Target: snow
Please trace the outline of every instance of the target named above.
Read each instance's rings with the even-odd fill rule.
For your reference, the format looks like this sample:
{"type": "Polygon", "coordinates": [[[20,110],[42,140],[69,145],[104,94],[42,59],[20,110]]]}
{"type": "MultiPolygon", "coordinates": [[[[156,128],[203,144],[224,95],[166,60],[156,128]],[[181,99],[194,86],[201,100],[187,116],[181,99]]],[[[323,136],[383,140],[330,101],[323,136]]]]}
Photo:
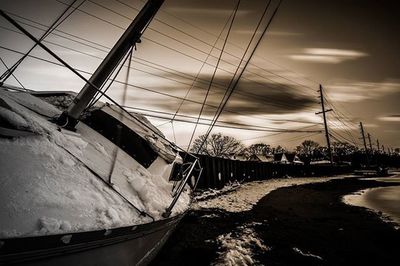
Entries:
{"type": "Polygon", "coordinates": [[[258,223],[252,223],[243,225],[238,227],[233,233],[229,233],[224,235],[220,235],[217,239],[217,241],[220,246],[221,252],[219,252],[219,257],[217,261],[214,265],[227,265],[231,266],[238,265],[254,265],[258,263],[253,257],[253,250],[257,249],[262,252],[268,251],[269,249],[257,235],[253,228],[258,223]]]}
{"type": "MultiPolygon", "coordinates": [[[[202,194],[196,197],[197,201],[192,206],[193,209],[209,208],[215,208],[224,210],[230,212],[241,212],[251,210],[254,205],[263,197],[274,190],[284,187],[313,183],[317,183],[326,182],[333,179],[340,179],[351,176],[347,175],[346,176],[324,177],[288,178],[273,179],[258,181],[254,181],[238,185],[231,185],[224,189],[226,194],[217,193],[211,190],[206,191],[202,194]]],[[[228,234],[220,235],[217,239],[219,246],[219,257],[214,265],[255,265],[260,264],[254,258],[254,251],[263,252],[267,252],[269,249],[262,240],[258,238],[257,233],[253,230],[258,223],[253,222],[239,226],[228,234]]],[[[320,260],[320,257],[310,253],[305,253],[296,248],[295,252],[299,251],[302,256],[311,256],[320,260]]],[[[203,215],[204,218],[213,217],[213,214],[203,215]]]]}
{"type": "Polygon", "coordinates": [[[323,260],[323,258],[317,255],[313,254],[309,252],[304,252],[298,248],[297,247],[293,247],[295,248],[292,248],[294,252],[295,252],[301,255],[301,256],[310,257],[320,260],[323,260]]]}
{"type": "MultiPolygon", "coordinates": [[[[21,237],[109,229],[146,223],[153,221],[149,217],[140,215],[117,191],[141,210],[145,211],[157,220],[162,218],[162,214],[172,201],[172,184],[167,177],[172,166],[159,157],[147,170],[121,150],[119,150],[112,178],[113,189],[97,176],[93,172],[105,179],[110,171],[112,156],[116,146],[84,125],[78,127],[76,134],[59,129],[56,125],[47,120],[60,112],[55,107],[28,94],[9,92],[0,89],[0,117],[5,118],[15,127],[34,132],[34,136],[10,139],[0,138],[0,208],[0,238],[21,237]]],[[[190,200],[189,189],[185,189],[173,210],[172,216],[183,212],[188,208],[190,200]]]]}
{"type": "Polygon", "coordinates": [[[326,182],[333,179],[340,179],[345,177],[343,176],[337,176],[335,177],[316,177],[294,178],[284,178],[250,182],[243,184],[233,191],[215,198],[203,200],[199,200],[193,204],[192,209],[206,208],[217,208],[232,212],[240,212],[250,210],[263,197],[272,191],[284,187],[313,183],[326,182]]]}
{"type": "Polygon", "coordinates": [[[214,188],[207,189],[203,191],[195,193],[197,194],[194,199],[197,200],[203,200],[216,197],[218,196],[234,190],[241,185],[241,183],[237,181],[233,181],[235,182],[230,182],[227,184],[221,189],[212,189],[214,188]]]}

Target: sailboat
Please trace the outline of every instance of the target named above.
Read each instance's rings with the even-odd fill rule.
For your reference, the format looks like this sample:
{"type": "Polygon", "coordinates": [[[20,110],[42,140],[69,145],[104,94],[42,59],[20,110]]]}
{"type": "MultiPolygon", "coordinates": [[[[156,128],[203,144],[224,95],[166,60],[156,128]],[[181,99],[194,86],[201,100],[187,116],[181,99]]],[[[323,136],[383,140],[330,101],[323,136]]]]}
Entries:
{"type": "MultiPolygon", "coordinates": [[[[100,89],[133,47],[140,41],[140,36],[163,3],[163,0],[149,0],[142,9],[89,80],[85,80],[85,86],[77,95],[67,92],[31,91],[3,84],[0,89],[0,241],[0,264],[51,265],[147,265],[162,246],[189,208],[193,191],[201,173],[201,167],[196,157],[183,151],[169,140],[143,116],[128,112],[105,94],[100,89]],[[94,99],[101,96],[109,100],[103,103],[94,99]]],[[[55,58],[84,80],[82,76],[5,13],[1,11],[2,16],[55,58]]]]}

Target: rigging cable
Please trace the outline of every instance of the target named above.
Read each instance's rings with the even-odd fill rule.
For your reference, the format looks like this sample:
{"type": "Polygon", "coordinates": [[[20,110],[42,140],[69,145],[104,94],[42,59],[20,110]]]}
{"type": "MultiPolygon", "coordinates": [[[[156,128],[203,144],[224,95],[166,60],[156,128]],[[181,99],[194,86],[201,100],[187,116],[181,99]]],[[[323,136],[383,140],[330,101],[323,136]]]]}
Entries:
{"type": "MultiPolygon", "coordinates": [[[[116,142],[115,149],[113,155],[111,168],[109,174],[109,183],[112,183],[112,175],[114,171],[117,159],[119,148],[121,141],[122,128],[119,124],[117,127],[116,142]]],[[[129,57],[128,65],[129,67],[130,66],[132,57],[133,55],[134,46],[132,46],[129,51],[122,64],[122,66],[129,57]]],[[[122,101],[122,105],[124,105],[126,101],[127,91],[128,87],[126,84],[124,87],[122,101]]],[[[128,66],[128,70],[126,74],[126,83],[128,83],[129,79],[129,75],[130,73],[129,68],[128,66]]],[[[120,114],[119,121],[123,121],[123,112],[120,112],[120,114]]],[[[118,71],[117,76],[119,72],[120,71],[118,71]]],[[[105,90],[104,93],[106,92],[105,90]]]]}
{"type": "MultiPolygon", "coordinates": [[[[43,41],[49,34],[61,24],[79,8],[86,0],[84,0],[78,5],[67,15],[63,18],[63,17],[68,11],[78,0],[75,0],[68,5],[68,6],[62,13],[45,32],[41,37],[40,36],[39,42],[43,41]]],[[[30,53],[36,47],[37,47],[38,43],[35,43],[15,64],[0,76],[0,84],[3,84],[13,73],[17,68],[30,53]]]]}
{"type": "MultiPolygon", "coordinates": [[[[11,75],[24,90],[26,90],[25,86],[24,86],[14,74],[15,73],[10,72],[8,72],[12,74],[11,75]]],[[[2,63],[5,67],[6,68],[6,72],[9,71],[10,71],[10,69],[1,57],[0,58],[0,59],[2,63]]],[[[0,87],[1,85],[4,82],[0,82],[0,87]]]]}
{"type": "MultiPolygon", "coordinates": [[[[221,106],[220,110],[215,114],[213,121],[208,130],[202,143],[199,147],[198,151],[200,151],[202,147],[207,139],[217,121],[227,103],[229,99],[233,93],[241,77],[249,63],[257,48],[264,36],[271,23],[277,12],[281,4],[282,0],[280,0],[269,21],[263,31],[254,48],[240,74],[236,80],[225,100],[221,106]]],[[[260,25],[263,18],[261,18],[260,23],[254,33],[253,37],[254,37],[257,31],[259,25],[260,25]]],[[[270,0],[266,8],[267,9],[272,1],[273,0],[270,0]]],[[[248,48],[250,47],[252,40],[249,43],[248,48]]],[[[246,51],[243,56],[243,58],[244,58],[247,51],[247,48],[246,51]]],[[[240,65],[239,63],[237,70],[239,69],[240,65]]],[[[229,86],[228,88],[227,92],[229,90],[229,86]]]]}
{"type": "Polygon", "coordinates": [[[226,44],[231,32],[232,27],[234,23],[238,9],[240,4],[240,0],[238,0],[236,6],[234,10],[233,18],[232,19],[225,38],[224,42],[217,64],[215,68],[208,87],[207,92],[203,101],[199,114],[197,118],[196,124],[192,133],[189,143],[187,151],[188,152],[195,133],[197,128],[197,123],[198,123],[200,119],[206,103],[211,87],[217,71],[218,70],[218,66],[220,62],[224,52],[226,44]]]}
{"type": "MultiPolygon", "coordinates": [[[[148,88],[136,85],[131,84],[127,84],[129,86],[138,89],[146,91],[163,96],[172,98],[180,100],[184,99],[183,98],[167,93],[158,91],[148,88]]],[[[41,61],[54,65],[67,68],[68,69],[64,64],[55,62],[50,60],[31,55],[28,55],[28,57],[41,61]]],[[[267,118],[268,120],[282,122],[293,122],[308,123],[312,123],[310,122],[302,121],[298,121],[278,119],[271,119],[267,118]]],[[[19,51],[9,48],[0,45],[0,49],[2,49],[16,53],[22,55],[23,53],[19,51]]],[[[73,69],[81,73],[89,75],[92,75],[93,73],[88,71],[76,68],[73,69]]],[[[243,115],[243,113],[238,112],[228,108],[224,108],[226,109],[224,111],[229,113],[243,115]]],[[[190,99],[186,99],[186,101],[196,104],[202,105],[201,104],[203,103],[190,99]]],[[[218,106],[210,104],[206,104],[206,106],[217,110],[218,106]]],[[[123,81],[115,80],[114,82],[123,85],[127,85],[123,81]]],[[[265,121],[265,119],[264,118],[254,117],[254,119],[257,119],[261,121],[265,121]]],[[[123,106],[126,107],[128,106],[123,106]]],[[[133,107],[128,107],[131,108],[133,107]]]]}
{"type": "MultiPolygon", "coordinates": [[[[183,34],[192,38],[198,42],[205,44],[208,46],[212,47],[213,45],[204,40],[174,26],[160,19],[154,19],[157,21],[162,24],[167,26],[183,34]]],[[[252,63],[249,64],[253,66],[268,73],[278,77],[297,84],[298,85],[308,89],[313,90],[313,89],[305,85],[298,82],[293,81],[288,78],[261,67],[252,63]]],[[[134,10],[138,11],[139,9],[132,6],[119,0],[113,0],[121,4],[134,10]]],[[[202,29],[200,29],[200,30],[209,34],[213,36],[213,37],[217,37],[217,41],[222,38],[216,34],[208,32],[202,29]]],[[[228,55],[232,56],[234,58],[239,59],[241,58],[231,52],[226,51],[225,53],[228,55]]],[[[105,8],[110,11],[123,17],[125,16],[111,9],[107,8],[103,6],[103,8],[105,8]]],[[[233,43],[228,41],[228,44],[232,44],[231,45],[239,48],[241,49],[243,48],[233,43]]],[[[179,19],[187,24],[191,25],[191,23],[189,23],[179,18],[177,19],[179,19]]],[[[264,58],[257,56],[267,62],[272,63],[264,58]]],[[[152,28],[149,29],[151,29],[161,34],[160,32],[152,28]]],[[[321,82],[311,81],[317,84],[321,84],[319,83],[321,82]]],[[[165,11],[164,11],[160,11],[162,12],[169,13],[165,11]]],[[[294,73],[296,72],[292,71],[290,71],[294,73]]],[[[93,1],[89,0],[90,1],[94,3],[93,1]]],[[[219,49],[217,48],[217,50],[221,50],[219,49]]],[[[101,6],[100,4],[97,5],[101,6]]],[[[199,27],[194,27],[197,28],[199,27]]],[[[171,36],[166,36],[169,37],[171,36]]]]}
{"type": "MultiPolygon", "coordinates": [[[[48,41],[43,41],[72,51],[82,54],[101,60],[103,60],[103,58],[92,54],[80,51],[52,42],[48,41]]],[[[134,70],[138,71],[154,76],[180,83],[187,85],[189,84],[166,76],[164,75],[160,75],[142,70],[143,69],[133,68],[134,70]]],[[[287,107],[291,108],[299,106],[290,104],[281,100],[277,100],[273,102],[265,102],[270,105],[287,107]]],[[[237,89],[236,93],[249,98],[253,98],[260,99],[261,95],[255,94],[237,89]]],[[[311,110],[311,105],[307,105],[303,104],[303,108],[303,110],[307,110],[311,110]],[[309,107],[306,109],[304,107],[309,107]]],[[[42,29],[31,25],[21,21],[22,24],[42,30],[42,29]]],[[[88,46],[106,53],[107,51],[102,50],[92,46],[88,46]]],[[[74,40],[64,36],[59,37],[65,38],[69,40],[78,42],[74,40]]],[[[0,28],[16,32],[7,28],[0,26],[0,28]]],[[[218,84],[220,88],[222,85],[216,82],[213,84],[218,84]]],[[[203,89],[204,88],[197,86],[193,86],[197,88],[203,89]]],[[[144,64],[136,61],[135,62],[139,64],[144,65],[144,64]]],[[[273,86],[279,88],[280,84],[273,86]]],[[[261,84],[265,87],[264,83],[255,82],[261,84]]],[[[154,67],[146,65],[147,67],[154,68],[154,67]]],[[[204,62],[203,60],[198,59],[199,61],[204,62]]],[[[86,41],[89,41],[85,39],[79,38],[86,41]]],[[[77,42],[84,45],[87,45],[83,43],[77,42]]],[[[246,80],[252,80],[247,78],[246,78],[246,80]]],[[[8,12],[11,14],[16,15],[10,12],[8,12]]],[[[181,74],[185,74],[182,71],[181,74]]],[[[17,33],[22,34],[18,32],[17,32],[17,33]]],[[[37,22],[32,22],[35,23],[37,22]]],[[[296,87],[291,87],[294,88],[296,87]]]]}
{"type": "MultiPolygon", "coordinates": [[[[207,56],[194,79],[192,84],[190,88],[187,90],[186,94],[177,109],[173,117],[172,116],[172,121],[174,120],[176,116],[179,112],[186,99],[188,95],[192,89],[195,83],[197,82],[200,75],[206,63],[216,46],[225,29],[228,24],[231,17],[235,15],[235,11],[234,10],[230,16],[229,16],[216,40],[213,45],[207,56]]],[[[223,47],[221,51],[221,55],[223,53],[224,47],[223,47]]],[[[225,42],[224,45],[225,47],[225,42]]]]}
{"type": "MultiPolygon", "coordinates": [[[[154,40],[143,35],[142,39],[146,40],[164,48],[186,56],[187,57],[200,62],[204,62],[202,60],[181,51],[175,48],[173,48],[169,46],[164,43],[157,41],[154,40]]],[[[77,10],[80,11],[80,12],[96,19],[113,26],[122,30],[125,30],[125,28],[99,16],[84,10],[80,9],[77,10]]],[[[205,54],[207,54],[208,53],[200,49],[194,47],[172,37],[167,35],[166,37],[173,39],[173,40],[182,44],[205,54]]],[[[230,74],[234,74],[233,73],[226,69],[221,68],[221,70],[230,74]]],[[[60,0],[54,0],[62,4],[66,5],[67,4],[60,0]]],[[[260,75],[259,74],[249,71],[248,72],[254,75],[258,76],[260,75]]],[[[206,64],[212,67],[216,67],[213,64],[207,63],[206,64]]],[[[273,82],[277,82],[269,79],[265,77],[259,76],[261,77],[265,79],[267,79],[273,82]]],[[[225,62],[230,65],[235,66],[234,64],[230,62],[225,62]]],[[[307,87],[306,88],[312,91],[314,91],[314,89],[307,87]]],[[[264,84],[254,81],[252,82],[259,83],[260,85],[264,85],[264,84]]],[[[244,78],[242,79],[248,80],[248,78],[244,78]]],[[[105,8],[108,9],[110,8],[105,8]]]]}
{"type": "Polygon", "coordinates": [[[156,135],[171,145],[185,152],[186,151],[177,146],[173,143],[167,139],[161,133],[157,132],[151,127],[130,113],[114,100],[106,94],[105,94],[95,85],[87,79],[71,66],[42,43],[39,42],[36,38],[20,25],[17,23],[3,11],[0,9],[0,16],[4,17],[4,18],[21,31],[28,37],[39,45],[43,49],[63,65],[71,71],[81,79],[90,85],[101,94],[124,112],[128,114],[132,118],[154,133],[156,135]]]}

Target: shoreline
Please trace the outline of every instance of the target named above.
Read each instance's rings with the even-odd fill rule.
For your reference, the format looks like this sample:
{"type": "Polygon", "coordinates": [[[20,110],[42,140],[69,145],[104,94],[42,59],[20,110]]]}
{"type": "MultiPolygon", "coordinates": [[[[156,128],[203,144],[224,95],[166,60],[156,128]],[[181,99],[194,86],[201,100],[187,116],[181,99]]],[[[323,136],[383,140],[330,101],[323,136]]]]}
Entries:
{"type": "Polygon", "coordinates": [[[364,189],[348,195],[343,196],[342,200],[345,204],[354,206],[363,207],[375,213],[380,216],[382,220],[389,223],[394,224],[395,229],[400,229],[400,198],[389,199],[390,195],[384,195],[387,194],[396,195],[400,195],[400,186],[398,185],[396,186],[380,187],[364,189]]]}
{"type": "Polygon", "coordinates": [[[347,205],[341,201],[341,197],[362,189],[394,185],[372,180],[359,180],[355,178],[345,178],[321,183],[296,185],[277,189],[262,197],[253,208],[239,212],[230,212],[220,208],[203,208],[191,210],[168,241],[163,249],[151,265],[213,265],[244,262],[248,264],[267,265],[309,265],[392,264],[399,261],[398,246],[400,239],[400,232],[387,223],[383,222],[380,217],[364,208],[347,205]]]}

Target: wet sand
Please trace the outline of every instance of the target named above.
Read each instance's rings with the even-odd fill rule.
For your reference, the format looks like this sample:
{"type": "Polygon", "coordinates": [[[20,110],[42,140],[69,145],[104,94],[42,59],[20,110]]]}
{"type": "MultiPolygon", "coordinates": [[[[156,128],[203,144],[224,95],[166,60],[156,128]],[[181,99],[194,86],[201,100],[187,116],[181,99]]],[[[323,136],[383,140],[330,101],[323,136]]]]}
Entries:
{"type": "Polygon", "coordinates": [[[240,212],[229,212],[218,209],[200,209],[191,211],[184,219],[155,260],[152,265],[202,265],[235,263],[236,258],[243,259],[241,263],[264,265],[399,265],[400,259],[399,247],[400,239],[400,231],[395,229],[392,224],[382,221],[378,215],[364,208],[346,205],[342,201],[342,196],[364,189],[378,187],[386,187],[395,185],[372,180],[343,179],[330,181],[325,183],[300,185],[292,187],[281,188],[271,192],[260,200],[251,210],[240,212]],[[235,239],[239,249],[229,242],[235,239]],[[246,241],[246,235],[250,233],[252,237],[246,241]]]}

